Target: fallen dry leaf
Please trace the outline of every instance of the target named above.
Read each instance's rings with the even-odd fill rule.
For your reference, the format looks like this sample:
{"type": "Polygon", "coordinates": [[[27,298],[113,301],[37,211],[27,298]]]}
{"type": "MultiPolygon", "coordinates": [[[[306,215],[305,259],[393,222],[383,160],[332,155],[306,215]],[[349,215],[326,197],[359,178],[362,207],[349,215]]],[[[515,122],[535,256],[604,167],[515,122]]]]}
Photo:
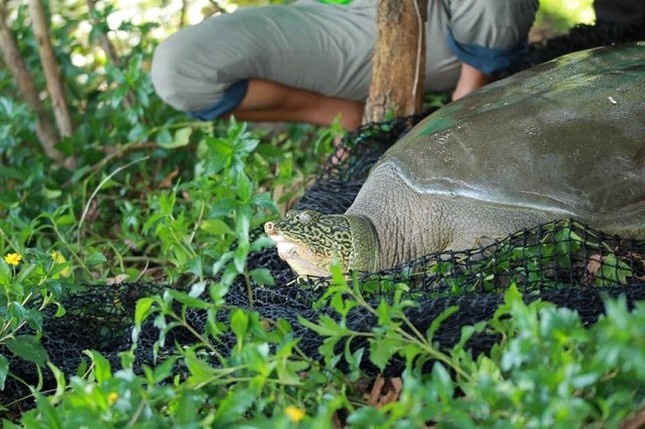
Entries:
{"type": "Polygon", "coordinates": [[[122,283],[128,279],[129,278],[129,274],[119,274],[115,276],[107,278],[105,283],[109,286],[110,285],[117,285],[122,283]]]}
{"type": "Polygon", "coordinates": [[[602,264],[602,256],[599,254],[594,254],[589,257],[589,261],[587,264],[587,268],[586,266],[588,272],[591,276],[595,277],[602,264]]]}
{"type": "Polygon", "coordinates": [[[179,174],[179,170],[176,168],[166,175],[159,185],[159,188],[169,188],[172,186],[172,182],[175,177],[179,174]]]}
{"type": "Polygon", "coordinates": [[[399,397],[402,389],[402,381],[400,377],[391,378],[385,379],[380,373],[375,380],[373,386],[367,399],[367,403],[370,405],[378,408],[388,403],[396,401],[399,397]]]}

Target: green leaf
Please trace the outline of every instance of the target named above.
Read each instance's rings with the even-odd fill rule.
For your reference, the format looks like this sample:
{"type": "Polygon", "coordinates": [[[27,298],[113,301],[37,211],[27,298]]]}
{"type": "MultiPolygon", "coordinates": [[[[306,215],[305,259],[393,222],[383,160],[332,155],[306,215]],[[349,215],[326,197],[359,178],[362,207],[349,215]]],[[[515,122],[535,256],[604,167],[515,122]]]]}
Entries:
{"type": "Polygon", "coordinates": [[[216,404],[217,406],[217,411],[215,412],[213,426],[220,427],[232,426],[232,423],[243,418],[244,415],[256,400],[256,395],[251,391],[247,389],[236,390],[230,389],[227,393],[225,398],[216,404]]]}
{"type": "Polygon", "coordinates": [[[602,263],[596,274],[596,278],[594,280],[594,284],[601,286],[608,284],[611,285],[618,283],[619,284],[627,284],[627,278],[633,276],[630,266],[624,262],[617,259],[615,255],[610,254],[602,258],[602,263]]]}
{"type": "Polygon", "coordinates": [[[11,282],[12,272],[8,264],[6,263],[2,257],[0,257],[0,285],[8,286],[11,282]]]}
{"type": "Polygon", "coordinates": [[[9,362],[7,358],[3,355],[0,354],[0,391],[3,391],[5,387],[5,382],[8,374],[9,368],[9,362]]]}
{"type": "Polygon", "coordinates": [[[189,307],[199,309],[206,309],[211,308],[212,304],[203,300],[193,297],[186,293],[180,292],[176,290],[169,289],[167,292],[173,299],[189,307]]]}
{"type": "Polygon", "coordinates": [[[93,373],[97,382],[100,383],[104,382],[112,378],[111,367],[109,361],[98,352],[93,350],[87,350],[83,352],[92,359],[93,367],[93,373]]]}
{"type": "Polygon", "coordinates": [[[86,266],[90,267],[105,263],[107,260],[103,253],[99,252],[96,252],[92,254],[85,260],[86,266]]]}
{"type": "Polygon", "coordinates": [[[185,352],[184,360],[190,373],[188,381],[195,384],[200,384],[210,380],[217,375],[218,371],[203,360],[196,356],[194,350],[190,349],[185,352]]]}
{"type": "Polygon", "coordinates": [[[249,318],[247,314],[241,309],[237,309],[230,315],[231,325],[231,329],[240,340],[244,337],[248,329],[249,323],[249,318]]]}
{"type": "Polygon", "coordinates": [[[231,235],[235,232],[231,229],[225,221],[219,218],[214,219],[207,219],[201,222],[200,227],[203,231],[207,232],[214,235],[231,235]]]}
{"type": "Polygon", "coordinates": [[[177,355],[167,357],[160,363],[154,366],[153,371],[153,379],[155,383],[160,383],[173,376],[174,366],[179,358],[179,356],[177,355]]]}
{"type": "Polygon", "coordinates": [[[379,326],[386,326],[397,325],[393,321],[391,315],[396,312],[392,308],[387,302],[386,300],[381,300],[376,310],[378,316],[378,320],[377,322],[379,326]]]}
{"type": "Polygon", "coordinates": [[[271,212],[276,213],[278,212],[277,204],[269,194],[265,192],[261,194],[252,196],[252,202],[254,206],[264,208],[271,210],[271,212]]]}
{"type": "Polygon", "coordinates": [[[5,343],[6,347],[15,355],[30,362],[32,362],[41,367],[45,365],[48,359],[47,351],[37,339],[35,336],[27,335],[23,335],[8,339],[5,343]]]}
{"type": "Polygon", "coordinates": [[[147,234],[150,230],[167,217],[166,213],[160,212],[155,212],[150,215],[147,219],[143,226],[142,233],[147,234]]]}
{"type": "Polygon", "coordinates": [[[233,262],[236,269],[238,273],[244,272],[247,260],[250,244],[247,242],[240,242],[237,249],[233,253],[233,262]]]}
{"type": "Polygon", "coordinates": [[[179,394],[177,410],[174,416],[174,424],[178,427],[198,427],[199,413],[197,402],[198,395],[189,390],[181,390],[179,394]]]}
{"type": "Polygon", "coordinates": [[[62,191],[58,189],[49,189],[45,187],[44,187],[42,191],[44,197],[48,199],[54,199],[58,198],[62,195],[62,191]]]}
{"type": "Polygon", "coordinates": [[[37,391],[35,395],[37,400],[37,409],[40,415],[39,418],[40,427],[44,427],[54,429],[62,429],[63,427],[60,416],[57,412],[55,407],[49,402],[48,398],[44,396],[37,391]]]}
{"type": "Polygon", "coordinates": [[[232,258],[233,256],[233,252],[229,251],[221,255],[221,256],[218,261],[214,262],[212,266],[212,270],[213,274],[217,274],[222,268],[227,267],[229,262],[232,258]]]}
{"type": "Polygon", "coordinates": [[[198,255],[187,260],[185,264],[181,267],[187,272],[193,274],[198,277],[202,277],[203,271],[202,258],[198,255]]]}
{"type": "Polygon", "coordinates": [[[327,337],[323,342],[318,349],[320,353],[323,357],[326,363],[329,368],[333,368],[337,365],[341,358],[341,356],[336,354],[335,351],[337,343],[343,338],[341,337],[327,337]]]}
{"type": "Polygon", "coordinates": [[[452,380],[449,374],[443,365],[439,362],[435,362],[432,369],[432,376],[433,386],[437,391],[441,399],[447,404],[453,396],[454,392],[454,388],[452,380]]]}
{"type": "Polygon", "coordinates": [[[426,337],[430,343],[434,335],[444,321],[453,314],[459,310],[459,307],[455,305],[449,307],[443,311],[433,320],[426,333],[426,337]]]}
{"type": "Polygon", "coordinates": [[[23,181],[26,179],[25,173],[28,173],[26,172],[24,173],[18,169],[2,166],[0,166],[0,177],[2,177],[6,179],[9,178],[18,180],[23,181]]]}
{"type": "Polygon", "coordinates": [[[192,285],[189,292],[189,296],[194,297],[192,298],[197,298],[202,295],[205,290],[206,286],[206,282],[205,281],[201,281],[192,285]]]}
{"type": "Polygon", "coordinates": [[[168,149],[172,149],[187,146],[190,141],[190,137],[193,131],[192,127],[185,127],[179,129],[175,132],[173,140],[169,142],[162,140],[157,140],[157,144],[161,147],[168,149]]]}
{"type": "Polygon", "coordinates": [[[50,362],[48,362],[47,366],[54,375],[56,382],[56,390],[53,396],[53,400],[58,401],[62,398],[66,391],[67,383],[65,374],[57,367],[50,362]]]}
{"type": "Polygon", "coordinates": [[[240,241],[244,242],[244,241],[248,242],[249,238],[250,224],[251,224],[250,220],[252,216],[248,207],[240,207],[236,212],[236,223],[235,221],[237,237],[240,241]]]}
{"type": "Polygon", "coordinates": [[[151,297],[144,297],[137,300],[135,310],[135,315],[134,320],[135,324],[141,324],[148,315],[151,305],[155,302],[155,298],[151,297]]]}
{"type": "Polygon", "coordinates": [[[360,371],[360,366],[362,362],[365,349],[362,346],[353,352],[352,353],[351,346],[351,342],[346,340],[344,351],[344,357],[351,371],[360,371]]]}
{"type": "Polygon", "coordinates": [[[253,189],[253,184],[249,178],[247,174],[242,171],[238,174],[237,179],[237,194],[240,201],[244,204],[248,204],[251,200],[253,189]]]}
{"type": "Polygon", "coordinates": [[[128,140],[132,141],[136,141],[142,139],[144,139],[146,135],[146,128],[144,125],[140,124],[136,124],[135,126],[131,128],[130,132],[127,134],[128,140]]]}
{"type": "Polygon", "coordinates": [[[257,252],[266,248],[270,248],[275,246],[275,243],[269,238],[265,235],[260,235],[257,239],[252,242],[250,250],[253,252],[257,252]]]}
{"type": "Polygon", "coordinates": [[[379,338],[375,339],[369,339],[370,349],[369,359],[373,363],[382,371],[384,370],[393,355],[397,353],[404,345],[401,340],[390,338],[379,338]]]}
{"type": "Polygon", "coordinates": [[[387,420],[385,415],[375,408],[370,406],[364,406],[359,408],[348,416],[347,421],[349,427],[358,428],[369,428],[386,427],[387,420]]]}
{"type": "Polygon", "coordinates": [[[168,129],[169,128],[162,128],[157,134],[155,138],[155,140],[160,147],[168,147],[166,146],[172,144],[173,140],[173,138],[168,129]]]}
{"type": "Polygon", "coordinates": [[[330,317],[326,315],[321,315],[318,322],[320,324],[316,324],[298,315],[298,322],[303,326],[307,328],[312,330],[322,336],[341,336],[349,334],[351,332],[347,329],[340,325],[330,317]]]}
{"type": "Polygon", "coordinates": [[[250,274],[253,280],[259,285],[266,285],[273,286],[275,285],[275,281],[272,275],[270,270],[266,268],[257,268],[250,271],[250,274]]]}

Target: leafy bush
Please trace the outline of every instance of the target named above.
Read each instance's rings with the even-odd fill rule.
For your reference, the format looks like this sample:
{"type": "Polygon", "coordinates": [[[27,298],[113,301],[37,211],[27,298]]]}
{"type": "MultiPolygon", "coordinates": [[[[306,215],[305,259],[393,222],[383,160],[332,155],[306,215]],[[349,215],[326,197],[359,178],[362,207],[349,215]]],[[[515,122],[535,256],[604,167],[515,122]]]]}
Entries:
{"type": "MultiPolygon", "coordinates": [[[[607,301],[607,315],[591,328],[583,328],[577,314],[542,303],[525,305],[513,288],[508,291],[504,305],[490,322],[464,329],[462,341],[452,350],[438,350],[432,335],[449,312],[437,320],[428,332],[415,331],[403,311],[417,304],[402,297],[406,285],[392,285],[392,302],[384,301],[374,308],[363,298],[361,285],[347,283],[340,274],[319,305],[329,305],[336,316],[299,321],[325,338],[319,362],[301,352],[292,326],[284,320],[264,320],[256,312],[226,307],[223,298],[235,276],[270,286],[272,275],[264,268],[248,269],[247,255],[269,245],[267,239],[253,233],[265,220],[284,211],[301,195],[340,132],[338,126],[323,130],[295,125],[272,131],[237,122],[197,123],[170,109],[155,96],[147,73],[155,40],[150,36],[156,24],[135,25],[123,20],[113,29],[106,24],[114,9],[99,2],[94,17],[88,17],[84,2],[66,2],[65,18],[52,19],[51,33],[73,117],[74,134],[61,140],[57,148],[76,162],[74,170],[53,163],[42,152],[34,135],[35,116],[21,100],[6,69],[0,70],[0,250],[0,391],[8,378],[17,378],[8,363],[15,357],[32,363],[38,372],[51,371],[56,375],[57,390],[45,393],[40,385],[31,386],[32,398],[3,398],[4,427],[124,427],[186,427],[232,425],[266,427],[329,427],[332,421],[354,427],[421,427],[435,422],[442,427],[616,426],[644,403],[645,309],[642,304],[630,313],[622,300],[607,301]],[[113,367],[102,354],[88,349],[76,375],[67,379],[50,361],[41,342],[44,312],[60,318],[66,310],[59,303],[64,296],[126,280],[174,282],[178,287],[156,296],[142,298],[136,303],[134,338],[147,326],[160,329],[154,364],[135,372],[136,347],[120,354],[121,366],[113,367]],[[399,396],[379,408],[365,400],[365,385],[370,381],[359,365],[365,357],[380,369],[395,355],[402,355],[407,363],[399,396]],[[489,356],[472,356],[464,347],[469,336],[485,330],[502,338],[489,356]],[[365,333],[348,330],[343,320],[352,308],[362,308],[378,317],[378,324],[365,333]],[[130,39],[120,44],[117,64],[96,46],[104,33],[130,33],[130,39]],[[194,337],[194,345],[161,353],[162,347],[179,330],[194,337]],[[204,311],[208,317],[203,332],[192,328],[185,316],[192,311],[204,311]],[[219,355],[216,344],[230,334],[236,341],[231,355],[219,355]],[[336,347],[356,337],[369,339],[369,350],[336,347]],[[350,365],[345,373],[337,368],[343,359],[350,365]],[[433,364],[431,373],[421,372],[423,363],[433,364]],[[34,398],[33,409],[22,407],[34,398]],[[313,149],[302,144],[312,140],[313,149]]],[[[12,29],[20,43],[21,52],[38,88],[45,88],[26,6],[19,3],[11,13],[12,29]]]]}
{"type": "Polygon", "coordinates": [[[170,427],[181,425],[246,425],[264,427],[283,426],[301,420],[303,427],[324,426],[344,415],[348,427],[419,427],[434,422],[443,427],[583,427],[615,427],[642,404],[645,354],[645,306],[638,304],[632,313],[622,299],[606,302],[607,315],[591,328],[583,326],[577,313],[542,302],[524,303],[520,293],[512,286],[492,320],[464,329],[460,343],[448,351],[438,350],[432,338],[442,319],[458,309],[450,308],[425,333],[403,328],[412,326],[403,311],[416,303],[398,298],[373,308],[362,298],[359,284],[349,285],[337,274],[337,283],[331,287],[320,305],[330,304],[340,318],[321,317],[318,322],[300,321],[327,339],[320,350],[325,359],[320,363],[300,351],[291,326],[283,320],[264,320],[255,312],[224,308],[224,284],[199,282],[186,293],[170,289],[162,295],[140,299],[137,304],[135,336],[150,320],[160,329],[159,346],[176,330],[194,335],[194,345],[167,356],[157,355],[157,363],[137,375],[133,370],[133,350],[122,354],[122,369],[113,369],[99,353],[87,351],[91,364],[85,372],[67,381],[61,376],[56,394],[45,397],[38,393],[36,407],[22,415],[22,423],[32,427],[68,426],[81,422],[95,421],[108,428],[124,425],[170,427]],[[383,369],[391,356],[399,353],[407,362],[399,398],[380,407],[365,403],[360,381],[364,376],[358,367],[367,350],[333,347],[353,337],[369,337],[369,361],[383,369]],[[345,328],[344,318],[350,308],[362,308],[379,316],[379,323],[368,331],[358,332],[345,328]],[[472,356],[464,345],[473,334],[485,331],[501,338],[488,356],[472,356]],[[197,309],[209,313],[204,331],[197,331],[186,321],[186,314],[197,309]],[[216,344],[231,332],[236,342],[230,356],[219,355],[216,344]],[[341,358],[349,361],[351,370],[345,374],[336,368],[341,358]],[[430,373],[420,371],[425,362],[433,362],[430,373]],[[228,314],[226,321],[216,318],[221,311],[228,314]]]}

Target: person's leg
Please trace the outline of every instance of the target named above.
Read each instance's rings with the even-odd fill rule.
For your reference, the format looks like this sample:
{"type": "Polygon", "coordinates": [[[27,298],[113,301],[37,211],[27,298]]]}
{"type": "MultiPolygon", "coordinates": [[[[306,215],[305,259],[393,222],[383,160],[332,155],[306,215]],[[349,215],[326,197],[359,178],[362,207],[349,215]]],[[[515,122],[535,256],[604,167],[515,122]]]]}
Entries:
{"type": "Polygon", "coordinates": [[[276,121],[302,121],[319,124],[330,124],[339,112],[345,128],[354,128],[360,121],[362,103],[367,96],[371,71],[371,57],[375,36],[374,8],[371,1],[355,1],[369,6],[358,7],[325,5],[315,2],[304,2],[289,6],[271,6],[239,10],[231,14],[206,20],[200,24],[181,30],[162,43],[156,50],[152,68],[152,76],[156,91],[166,102],[201,119],[209,120],[231,112],[243,120],[276,121]]]}
{"type": "Polygon", "coordinates": [[[287,122],[301,122],[329,126],[340,114],[340,123],[345,129],[352,130],[360,126],[364,106],[362,102],[348,100],[324,95],[310,91],[293,88],[274,82],[258,79],[249,79],[247,93],[238,107],[229,112],[237,118],[246,121],[287,122]]]}
{"type": "Polygon", "coordinates": [[[494,77],[483,73],[471,66],[465,63],[462,63],[460,77],[452,96],[452,100],[454,101],[483,86],[494,81],[494,77]]]}

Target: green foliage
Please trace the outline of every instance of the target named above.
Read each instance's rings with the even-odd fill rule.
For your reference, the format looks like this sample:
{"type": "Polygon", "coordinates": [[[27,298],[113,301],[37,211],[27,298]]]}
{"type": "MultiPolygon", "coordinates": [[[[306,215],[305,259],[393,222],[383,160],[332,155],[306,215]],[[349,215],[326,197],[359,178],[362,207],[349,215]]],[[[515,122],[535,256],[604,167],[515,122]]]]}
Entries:
{"type": "MultiPolygon", "coordinates": [[[[148,72],[157,24],[107,20],[120,12],[106,2],[98,2],[95,16],[89,17],[83,2],[65,2],[65,13],[52,21],[51,33],[72,112],[75,131],[57,147],[77,161],[73,171],[54,165],[43,155],[34,134],[35,118],[23,102],[5,68],[0,70],[0,366],[0,392],[9,380],[20,382],[9,363],[23,359],[39,375],[48,370],[56,378],[56,390],[44,392],[41,384],[30,386],[33,396],[2,403],[3,427],[222,427],[329,427],[334,418],[351,427],[423,427],[433,422],[442,427],[615,427],[645,401],[645,305],[628,312],[624,300],[607,300],[607,316],[591,327],[583,327],[575,313],[538,302],[526,305],[513,287],[492,321],[464,329],[460,343],[451,350],[440,350],[433,339],[438,328],[457,308],[450,308],[424,332],[419,332],[405,315],[417,302],[407,298],[411,284],[349,284],[339,271],[317,308],[328,306],[334,314],[298,322],[324,338],[320,360],[303,354],[292,326],[284,320],[267,320],[253,310],[227,307],[224,298],[233,279],[244,278],[248,287],[273,284],[271,273],[265,268],[248,269],[247,256],[270,245],[257,231],[262,223],[293,204],[332,149],[332,140],[341,133],[339,125],[323,130],[293,124],[272,131],[233,121],[196,123],[167,107],[154,95],[148,72]],[[86,350],[75,376],[67,377],[51,363],[42,342],[44,318],[64,315],[61,298],[125,279],[170,282],[178,287],[137,300],[133,323],[134,348],[120,354],[121,363],[116,366],[95,350],[86,350]],[[366,359],[383,370],[394,356],[405,360],[401,396],[379,408],[365,401],[363,363],[366,359]],[[134,365],[141,329],[159,328],[153,361],[139,372],[134,365]],[[466,347],[467,339],[481,331],[500,336],[490,356],[472,356],[466,347]],[[378,322],[364,332],[347,328],[347,316],[357,310],[372,314],[378,322]],[[113,41],[125,33],[130,39],[117,43],[119,58],[116,65],[96,45],[106,31],[113,41]],[[178,332],[193,337],[192,346],[175,347],[170,338],[178,332]],[[386,285],[389,298],[373,306],[367,296],[386,285]],[[187,322],[189,313],[205,313],[207,322],[199,329],[187,322]],[[219,354],[218,344],[234,339],[231,355],[219,354]],[[349,371],[337,369],[343,360],[349,371]],[[33,409],[23,405],[34,400],[33,409]]],[[[16,4],[10,23],[38,88],[45,88],[26,5],[16,4]]],[[[563,265],[572,249],[544,242],[535,258],[557,256],[563,265]]],[[[618,262],[618,270],[597,275],[622,280],[631,273],[618,262]]],[[[507,258],[484,262],[512,271],[513,254],[507,258]]],[[[455,284],[455,292],[465,291],[465,285],[455,284]]],[[[437,272],[451,268],[437,265],[437,272]]]]}
{"type": "MultiPolygon", "coordinates": [[[[13,253],[0,260],[0,287],[2,291],[0,298],[0,347],[3,347],[7,355],[0,355],[0,390],[4,389],[6,379],[10,374],[9,362],[7,356],[15,356],[34,364],[35,370],[39,374],[46,365],[48,358],[46,350],[39,341],[39,335],[42,330],[44,309],[58,305],[56,301],[62,295],[62,284],[59,280],[60,276],[68,266],[64,263],[60,263],[49,255],[35,250],[28,253],[13,253]],[[26,334],[24,328],[29,328],[37,333],[37,336],[26,334]],[[20,254],[20,262],[15,258],[20,254]]],[[[64,314],[63,308],[59,306],[55,312],[57,317],[64,314]]]]}
{"type": "MultiPolygon", "coordinates": [[[[317,169],[324,154],[330,153],[332,141],[339,129],[321,130],[296,125],[274,134],[236,122],[206,123],[194,122],[169,108],[154,94],[148,71],[155,40],[148,35],[157,24],[147,23],[137,26],[119,19],[118,27],[108,28],[108,18],[120,12],[100,1],[91,20],[85,7],[65,7],[65,14],[52,21],[51,34],[73,117],[74,133],[59,144],[58,149],[76,160],[74,171],[53,164],[44,156],[34,134],[35,117],[24,104],[6,69],[0,70],[0,176],[0,317],[0,391],[8,377],[15,377],[8,362],[15,357],[32,363],[36,372],[57,370],[48,367],[48,356],[41,342],[44,312],[58,317],[65,313],[58,300],[69,294],[82,293],[84,283],[100,283],[139,279],[194,284],[210,276],[221,275],[224,286],[239,275],[256,284],[273,284],[272,275],[264,268],[246,269],[246,256],[267,246],[270,240],[253,232],[266,220],[277,215],[278,207],[270,193],[272,180],[286,190],[280,204],[286,206],[303,192],[304,184],[317,169]],[[119,45],[113,34],[124,32],[140,41],[121,48],[117,65],[98,48],[98,38],[106,32],[119,45]],[[291,137],[317,140],[314,152],[297,144],[291,137]],[[10,259],[11,265],[2,258],[18,254],[21,260],[10,259]]],[[[45,87],[26,4],[17,4],[10,25],[20,44],[21,52],[38,88],[45,87]]],[[[38,405],[50,416],[64,392],[70,391],[70,404],[83,408],[96,397],[84,396],[96,380],[93,368],[72,381],[61,379],[59,391],[53,399],[38,395],[38,405]]],[[[146,384],[127,374],[118,380],[120,393],[146,384]]],[[[89,423],[91,413],[105,413],[106,401],[99,401],[85,413],[89,423]]],[[[138,390],[142,399],[151,393],[138,390]]],[[[180,399],[188,404],[192,397],[180,399]]],[[[36,393],[42,386],[33,386],[36,393]]]]}
{"type": "MultiPolygon", "coordinates": [[[[517,290],[513,286],[506,294],[504,304],[489,323],[465,329],[459,344],[447,353],[432,347],[432,328],[424,335],[418,332],[414,338],[399,328],[409,323],[400,310],[410,304],[400,303],[391,307],[386,318],[380,317],[379,308],[367,308],[379,316],[379,324],[369,332],[353,332],[340,328],[333,329],[328,320],[322,320],[317,332],[334,341],[360,336],[373,337],[371,361],[382,368],[381,356],[398,354],[406,359],[406,370],[403,376],[403,388],[399,399],[380,408],[362,407],[350,414],[347,420],[351,427],[421,427],[433,420],[441,427],[583,427],[615,427],[642,404],[645,394],[642,388],[645,374],[639,364],[645,356],[645,330],[642,325],[645,315],[645,306],[639,304],[634,312],[629,312],[623,299],[607,302],[607,315],[591,328],[583,328],[577,313],[540,302],[525,304],[517,290]],[[489,356],[472,356],[463,346],[472,333],[485,331],[502,339],[489,356]],[[431,357],[434,362],[430,374],[421,373],[419,366],[431,357]]],[[[357,300],[357,305],[366,306],[354,289],[336,286],[336,290],[330,293],[347,295],[333,307],[343,315],[344,299],[357,300]]],[[[334,356],[324,345],[326,357],[334,356]]],[[[455,310],[449,308],[444,316],[455,310]]]]}
{"type": "Polygon", "coordinates": [[[557,0],[540,0],[540,7],[534,28],[542,29],[546,28],[550,32],[566,32],[573,24],[590,24],[594,22],[595,18],[593,7],[593,0],[570,0],[566,2],[562,2],[557,0]]]}
{"type": "Polygon", "coordinates": [[[23,414],[21,423],[33,427],[67,426],[92,421],[107,427],[126,425],[153,427],[244,425],[267,427],[282,426],[301,418],[304,426],[327,426],[336,411],[345,415],[348,427],[420,427],[432,421],[442,427],[585,427],[616,427],[645,401],[642,387],[645,382],[645,305],[639,304],[630,313],[623,299],[606,301],[607,315],[592,327],[584,327],[576,313],[541,302],[525,304],[520,293],[512,286],[492,320],[463,330],[461,342],[450,350],[439,350],[433,343],[433,334],[446,317],[459,309],[450,307],[426,332],[416,332],[404,313],[416,303],[398,298],[372,306],[361,297],[360,286],[354,281],[350,287],[340,276],[319,304],[330,305],[339,317],[321,316],[318,321],[299,321],[326,339],[320,349],[325,361],[319,362],[301,352],[291,326],[285,320],[264,320],[254,311],[226,307],[223,298],[227,288],[221,283],[197,283],[186,293],[171,289],[161,295],[140,299],[137,304],[134,337],[149,319],[160,329],[158,344],[162,346],[171,331],[180,330],[194,336],[194,345],[177,350],[173,355],[157,355],[154,366],[144,368],[143,374],[133,373],[134,349],[122,354],[122,369],[115,369],[97,352],[87,351],[91,363],[85,372],[68,380],[59,377],[59,387],[53,396],[37,395],[37,407],[23,414]],[[364,377],[359,368],[365,350],[351,348],[352,339],[367,337],[370,349],[369,359],[382,369],[395,354],[407,362],[400,397],[378,408],[364,403],[356,382],[364,377]],[[473,356],[464,345],[472,335],[484,331],[501,339],[488,356],[473,356]],[[377,316],[379,322],[367,331],[349,330],[344,322],[348,312],[358,307],[377,316]],[[199,331],[188,322],[185,315],[195,310],[206,311],[208,323],[199,331]],[[217,343],[231,334],[236,342],[229,356],[217,352],[217,343]],[[350,373],[343,374],[335,368],[341,359],[349,363],[350,373]],[[430,373],[421,370],[429,364],[430,373]]]}

